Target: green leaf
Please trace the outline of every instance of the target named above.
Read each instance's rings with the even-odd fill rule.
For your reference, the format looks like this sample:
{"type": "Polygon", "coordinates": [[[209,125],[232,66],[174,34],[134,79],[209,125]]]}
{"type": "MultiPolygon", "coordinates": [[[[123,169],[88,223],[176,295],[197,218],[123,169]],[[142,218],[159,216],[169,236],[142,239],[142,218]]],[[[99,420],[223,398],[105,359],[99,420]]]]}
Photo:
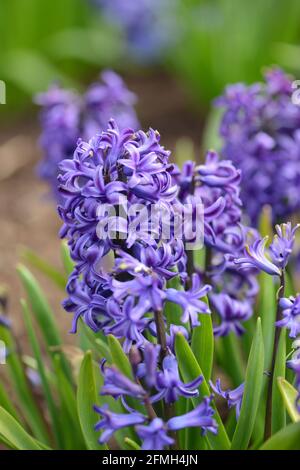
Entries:
{"type": "MultiPolygon", "coordinates": [[[[182,314],[182,310],[180,306],[172,302],[167,301],[165,304],[164,309],[164,317],[166,318],[168,327],[172,324],[180,325],[184,325],[181,321],[182,314]]],[[[170,279],[167,283],[167,287],[175,289],[179,291],[182,290],[182,285],[181,285],[179,276],[178,275],[170,279]]]]}
{"type": "Polygon", "coordinates": [[[78,324],[78,329],[84,340],[85,345],[89,345],[88,349],[92,349],[94,353],[98,355],[100,359],[105,358],[108,362],[112,362],[111,354],[108,346],[106,342],[106,338],[104,337],[102,332],[94,333],[83,321],[80,317],[78,324]]]}
{"type": "Polygon", "coordinates": [[[4,408],[9,414],[17,420],[19,420],[18,413],[15,408],[6,391],[2,383],[0,381],[0,406],[4,408]]]}
{"type": "Polygon", "coordinates": [[[112,335],[108,335],[108,342],[113,364],[116,365],[119,370],[126,376],[131,379],[133,379],[133,375],[131,366],[128,358],[124,352],[120,343],[118,339],[117,339],[112,335]]]}
{"type": "Polygon", "coordinates": [[[218,338],[216,347],[218,348],[218,361],[230,377],[235,387],[239,386],[244,380],[245,376],[245,365],[242,357],[242,353],[240,340],[232,331],[228,335],[218,338]]]}
{"type": "Polygon", "coordinates": [[[300,421],[300,414],[297,409],[296,406],[296,399],[298,395],[298,391],[286,380],[282,377],[278,377],[277,380],[278,386],[285,406],[292,421],[296,422],[300,421]]]}
{"type": "Polygon", "coordinates": [[[54,315],[36,279],[25,266],[19,265],[17,269],[24,287],[26,291],[33,311],[47,343],[49,347],[57,346],[62,344],[61,338],[57,327],[54,320],[54,315]]]}
{"type": "Polygon", "coordinates": [[[141,447],[134,441],[129,438],[126,437],[124,440],[125,443],[130,450],[141,450],[141,447]]]}
{"type": "Polygon", "coordinates": [[[57,445],[62,448],[63,439],[62,436],[58,418],[58,411],[53,398],[50,385],[49,385],[46,372],[44,366],[44,360],[42,356],[38,341],[37,341],[32,322],[30,312],[26,303],[24,300],[21,300],[22,307],[24,320],[28,336],[35,358],[37,362],[38,370],[39,375],[41,379],[42,386],[51,418],[53,429],[53,433],[56,440],[57,445]]]}
{"type": "Polygon", "coordinates": [[[12,383],[17,395],[20,408],[25,419],[32,431],[35,437],[44,442],[49,443],[49,437],[46,428],[35,399],[30,388],[29,387],[22,363],[17,353],[17,347],[10,331],[6,328],[0,326],[0,337],[4,342],[10,353],[7,357],[7,364],[12,383]]]}
{"type": "Polygon", "coordinates": [[[246,373],[245,386],[241,409],[240,415],[232,441],[232,449],[247,449],[255,423],[257,412],[261,397],[263,379],[264,363],[264,350],[261,321],[258,317],[256,330],[249,357],[246,373]]]}
{"type": "MultiPolygon", "coordinates": [[[[41,289],[39,284],[35,278],[27,268],[21,265],[19,265],[17,269],[29,299],[32,311],[34,314],[50,352],[52,351],[52,356],[58,353],[53,351],[63,343],[57,326],[55,322],[55,317],[41,289]]],[[[63,366],[71,381],[71,375],[69,367],[62,352],[59,352],[63,359],[63,366]]]]}
{"type": "MultiPolygon", "coordinates": [[[[193,352],[185,338],[182,334],[178,333],[176,336],[175,344],[176,356],[178,361],[180,372],[185,382],[191,381],[203,374],[196,358],[193,352]]],[[[230,448],[230,442],[221,419],[214,404],[213,407],[215,409],[215,413],[214,417],[218,424],[218,434],[215,436],[209,432],[206,437],[212,449],[225,450],[230,448]]],[[[204,396],[210,396],[210,390],[205,378],[199,388],[199,396],[192,399],[195,407],[200,403],[204,396]]]]}
{"type": "Polygon", "coordinates": [[[276,312],[277,307],[276,302],[276,289],[273,277],[267,274],[262,272],[259,276],[259,282],[260,286],[258,306],[258,311],[261,316],[262,322],[262,328],[264,344],[265,358],[265,369],[268,370],[270,369],[272,357],[274,341],[275,330],[276,312]]]}
{"type": "Polygon", "coordinates": [[[272,211],[272,207],[267,205],[262,208],[262,210],[260,215],[259,226],[259,232],[263,238],[267,236],[271,238],[273,237],[274,232],[273,232],[272,211]]]}
{"type": "Polygon", "coordinates": [[[19,450],[41,450],[40,446],[37,443],[22,427],[7,411],[0,407],[0,433],[6,440],[12,444],[12,446],[19,450]]]}
{"type": "Polygon", "coordinates": [[[211,377],[213,363],[214,347],[214,339],[212,321],[211,315],[205,314],[200,314],[199,318],[201,325],[193,329],[191,347],[206,380],[209,381],[211,377]]]}
{"type": "Polygon", "coordinates": [[[97,415],[93,408],[95,404],[99,404],[99,391],[96,380],[92,356],[92,354],[89,350],[85,355],[80,368],[77,397],[77,403],[79,419],[87,447],[91,450],[97,450],[104,449],[106,446],[101,446],[98,442],[98,436],[94,428],[97,421],[97,415]]]}
{"type": "Polygon", "coordinates": [[[61,244],[61,256],[62,260],[66,275],[68,276],[73,272],[75,265],[72,259],[71,258],[69,249],[68,245],[66,241],[63,241],[61,244]]]}
{"type": "Polygon", "coordinates": [[[61,289],[65,291],[66,283],[66,277],[59,271],[54,267],[38,256],[35,252],[31,250],[26,248],[22,254],[24,259],[46,276],[56,285],[61,289]]]}
{"type": "Polygon", "coordinates": [[[280,336],[276,358],[275,365],[272,388],[272,434],[274,434],[286,425],[286,414],[284,405],[281,393],[276,379],[279,377],[284,377],[286,369],[286,330],[284,327],[281,331],[280,336]]]}
{"type": "Polygon", "coordinates": [[[81,429],[78,413],[76,394],[74,389],[65,375],[63,370],[61,356],[55,354],[54,360],[56,381],[60,402],[60,411],[61,421],[63,428],[66,448],[72,450],[86,449],[85,442],[81,429]],[[75,428],[77,432],[73,432],[75,428]]]}
{"type": "Polygon", "coordinates": [[[300,422],[296,422],[298,423],[293,423],[289,425],[282,429],[274,435],[267,441],[263,444],[260,450],[300,450],[300,422]]]}

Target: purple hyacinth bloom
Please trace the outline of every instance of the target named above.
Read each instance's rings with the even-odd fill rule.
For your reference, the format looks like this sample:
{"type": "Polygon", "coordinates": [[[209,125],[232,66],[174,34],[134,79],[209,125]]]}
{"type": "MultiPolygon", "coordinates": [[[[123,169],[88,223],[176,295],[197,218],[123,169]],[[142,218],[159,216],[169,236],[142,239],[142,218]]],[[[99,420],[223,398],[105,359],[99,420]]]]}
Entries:
{"type": "Polygon", "coordinates": [[[221,293],[219,294],[214,294],[210,295],[210,301],[212,306],[216,311],[220,318],[221,323],[217,326],[214,327],[214,332],[215,336],[225,336],[232,332],[238,335],[244,334],[244,328],[241,323],[246,321],[252,316],[253,310],[249,302],[245,300],[243,301],[235,299],[226,294],[221,293]]]}
{"type": "Polygon", "coordinates": [[[129,396],[137,398],[142,398],[145,396],[145,392],[143,388],[138,384],[133,382],[123,374],[119,370],[114,367],[108,367],[103,364],[102,367],[102,371],[104,378],[104,384],[101,390],[101,395],[110,395],[118,399],[121,396],[129,396]]]}
{"type": "Polygon", "coordinates": [[[287,366],[295,373],[296,377],[295,382],[295,386],[298,390],[298,395],[296,399],[296,406],[298,410],[299,414],[300,412],[300,338],[293,343],[293,347],[295,350],[293,357],[291,360],[287,361],[287,366]]]}
{"type": "Polygon", "coordinates": [[[177,0],[116,0],[93,0],[94,4],[98,5],[101,11],[108,21],[120,28],[127,45],[129,56],[133,58],[139,63],[143,64],[156,62],[161,59],[175,41],[179,34],[179,27],[175,13],[178,4],[177,0]]]}
{"type": "Polygon", "coordinates": [[[116,338],[125,339],[123,346],[124,351],[128,353],[133,343],[138,347],[142,346],[145,340],[144,336],[142,334],[150,320],[144,317],[145,309],[145,305],[137,304],[139,305],[134,306],[134,297],[127,297],[122,307],[121,308],[117,302],[108,302],[107,307],[108,313],[114,323],[104,328],[105,334],[113,334],[116,338]]]}
{"type": "Polygon", "coordinates": [[[149,342],[148,341],[145,345],[143,352],[144,357],[143,362],[138,365],[137,374],[138,378],[144,378],[147,385],[150,389],[156,385],[157,379],[157,373],[158,363],[160,351],[160,345],[155,345],[149,342]]]}
{"type": "Polygon", "coordinates": [[[167,428],[164,422],[160,418],[156,418],[147,425],[142,425],[136,426],[136,431],[139,437],[143,442],[142,446],[142,450],[163,450],[166,446],[170,446],[174,443],[174,439],[167,435],[167,428]]]}
{"type": "Polygon", "coordinates": [[[199,393],[197,389],[203,381],[203,377],[201,376],[186,384],[182,382],[179,376],[178,364],[176,359],[174,356],[170,355],[164,358],[162,366],[162,371],[157,373],[155,387],[158,391],[158,393],[151,397],[151,402],[155,403],[163,398],[168,403],[173,403],[181,396],[189,398],[198,396],[199,393]]]}
{"type": "Polygon", "coordinates": [[[300,226],[298,223],[293,229],[290,221],[289,223],[280,225],[276,225],[276,233],[270,246],[270,254],[274,263],[282,269],[284,269],[286,266],[293,249],[295,238],[295,234],[300,226]]]}
{"type": "Polygon", "coordinates": [[[102,71],[100,82],[91,85],[86,94],[81,96],[74,92],[63,89],[57,85],[53,85],[47,92],[39,94],[36,98],[36,103],[42,107],[41,116],[42,133],[40,141],[43,152],[43,159],[38,168],[39,174],[51,187],[55,198],[60,202],[62,195],[58,190],[57,177],[60,172],[58,165],[61,161],[72,158],[78,139],[88,140],[94,135],[106,129],[108,121],[112,118],[116,120],[120,128],[132,127],[135,131],[139,125],[134,109],[136,99],[133,93],[128,90],[120,77],[112,71],[102,71]]]}
{"type": "Polygon", "coordinates": [[[290,331],[289,336],[292,338],[296,338],[300,333],[300,295],[295,296],[297,297],[281,298],[279,304],[282,309],[283,318],[277,322],[276,321],[276,326],[282,327],[286,327],[290,331]]]}
{"type": "Polygon", "coordinates": [[[166,290],[166,299],[179,305],[180,305],[183,311],[183,314],[181,319],[183,323],[187,323],[189,319],[193,327],[200,325],[199,318],[199,313],[211,314],[208,306],[206,302],[199,300],[206,296],[211,289],[211,286],[207,285],[201,286],[200,277],[196,274],[192,274],[192,286],[190,290],[184,291],[178,291],[174,288],[170,288],[166,290]]]}
{"type": "Polygon", "coordinates": [[[271,262],[267,257],[265,251],[266,244],[268,240],[268,237],[264,237],[263,239],[258,238],[258,239],[254,241],[253,245],[249,246],[247,244],[245,251],[245,257],[238,258],[234,260],[235,264],[244,269],[255,268],[262,271],[266,272],[267,274],[281,276],[281,271],[278,266],[271,262]]]}
{"type": "Polygon", "coordinates": [[[268,240],[268,237],[261,238],[257,238],[252,245],[246,245],[245,252],[246,257],[238,258],[234,260],[235,264],[245,269],[250,268],[256,268],[267,273],[267,274],[280,276],[283,269],[285,269],[293,250],[295,238],[295,233],[299,226],[297,224],[293,229],[290,221],[289,223],[276,226],[276,233],[268,250],[266,248],[266,244],[268,240]]]}
{"type": "Polygon", "coordinates": [[[11,321],[9,319],[2,315],[0,315],[0,325],[5,327],[6,328],[10,329],[11,327],[11,321]]]}
{"type": "Polygon", "coordinates": [[[284,220],[300,209],[300,198],[298,189],[300,178],[299,164],[300,160],[300,107],[293,103],[292,96],[293,90],[292,85],[293,79],[277,68],[266,71],[264,83],[247,86],[242,84],[229,85],[226,89],[224,95],[215,102],[224,110],[220,127],[220,134],[223,140],[222,156],[226,159],[230,159],[242,171],[241,194],[246,213],[254,226],[258,225],[262,209],[266,205],[272,206],[274,222],[284,220]]]}
{"type": "Polygon", "coordinates": [[[202,431],[202,435],[205,435],[208,431],[216,435],[218,431],[217,423],[213,418],[214,413],[215,413],[213,409],[210,405],[212,398],[204,397],[203,402],[193,410],[183,415],[172,418],[168,421],[168,429],[174,431],[185,428],[190,427],[199,427],[202,431]]]}
{"type": "Polygon", "coordinates": [[[235,407],[236,409],[236,419],[238,420],[240,414],[242,402],[244,391],[244,383],[237,387],[236,389],[232,390],[228,389],[226,390],[222,390],[221,383],[220,379],[217,379],[215,386],[210,380],[210,385],[213,391],[217,394],[224,398],[227,401],[229,408],[235,407]]]}
{"type": "Polygon", "coordinates": [[[108,405],[105,405],[101,407],[95,406],[94,410],[102,416],[102,418],[95,426],[95,431],[103,431],[98,442],[102,444],[108,442],[115,432],[120,429],[144,423],[147,418],[141,414],[137,412],[133,412],[125,414],[121,414],[115,413],[109,410],[108,405]]]}

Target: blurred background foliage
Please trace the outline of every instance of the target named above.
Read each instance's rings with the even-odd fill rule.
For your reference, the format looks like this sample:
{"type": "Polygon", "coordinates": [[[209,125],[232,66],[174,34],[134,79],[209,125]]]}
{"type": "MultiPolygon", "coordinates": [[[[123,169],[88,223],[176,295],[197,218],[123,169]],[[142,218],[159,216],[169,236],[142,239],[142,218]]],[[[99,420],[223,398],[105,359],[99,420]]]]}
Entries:
{"type": "Polygon", "coordinates": [[[161,69],[179,78],[191,94],[191,102],[207,107],[212,98],[220,93],[226,84],[238,81],[252,82],[260,77],[262,67],[276,63],[297,74],[300,66],[300,4],[299,0],[174,0],[174,27],[172,33],[178,40],[172,41],[172,46],[158,63],[145,66],[134,62],[126,47],[122,31],[107,21],[91,0],[0,0],[0,37],[1,51],[0,78],[7,83],[7,98],[6,117],[8,108],[15,110],[30,104],[33,94],[44,89],[54,80],[58,79],[68,86],[80,87],[80,83],[87,80],[102,68],[110,67],[124,73],[149,73],[161,69]]]}

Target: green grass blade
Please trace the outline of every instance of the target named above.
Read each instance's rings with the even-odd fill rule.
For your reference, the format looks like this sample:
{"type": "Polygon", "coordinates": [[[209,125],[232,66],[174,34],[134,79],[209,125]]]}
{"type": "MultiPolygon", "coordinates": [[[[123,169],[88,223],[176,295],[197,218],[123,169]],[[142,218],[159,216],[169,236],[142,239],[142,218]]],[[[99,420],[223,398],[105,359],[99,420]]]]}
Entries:
{"type": "Polygon", "coordinates": [[[260,273],[259,278],[260,290],[259,295],[258,308],[258,312],[261,317],[262,321],[262,328],[264,344],[265,356],[265,369],[269,371],[271,363],[274,341],[275,330],[276,312],[276,289],[273,278],[269,275],[265,273],[260,273]]]}
{"type": "MultiPolygon", "coordinates": [[[[52,355],[57,354],[57,352],[52,351],[62,344],[61,337],[57,326],[55,322],[55,317],[41,289],[39,284],[35,278],[27,268],[19,264],[18,269],[17,269],[26,292],[34,315],[40,328],[46,343],[52,355]]],[[[71,381],[71,374],[66,360],[62,352],[60,353],[63,359],[63,366],[71,381]]]]}
{"type": "Polygon", "coordinates": [[[214,350],[214,339],[212,321],[211,315],[201,314],[199,318],[201,325],[193,329],[191,347],[194,354],[199,364],[205,378],[207,382],[210,380],[212,371],[214,350]]]}
{"type": "Polygon", "coordinates": [[[0,407],[0,434],[18,450],[42,450],[37,443],[22,427],[7,411],[0,407]]]}
{"type": "Polygon", "coordinates": [[[254,426],[261,395],[263,379],[264,365],[264,348],[260,317],[257,322],[256,332],[253,341],[250,353],[246,372],[245,387],[240,416],[237,425],[232,441],[232,449],[236,450],[241,449],[247,449],[254,426]]]}
{"type": "Polygon", "coordinates": [[[33,251],[29,249],[25,249],[23,252],[23,258],[32,266],[36,268],[48,278],[57,286],[61,289],[64,290],[66,286],[66,277],[59,271],[54,267],[41,258],[33,251]]]}
{"type": "Polygon", "coordinates": [[[78,413],[76,394],[76,392],[66,376],[62,367],[61,356],[55,355],[54,359],[56,382],[57,389],[60,401],[60,408],[61,424],[63,428],[66,448],[70,450],[86,450],[85,440],[82,433],[78,413]]]}
{"type": "Polygon", "coordinates": [[[298,391],[286,380],[282,377],[278,377],[277,379],[278,387],[282,397],[285,406],[292,421],[296,422],[300,421],[300,414],[297,409],[296,406],[296,399],[298,395],[298,391]]]}
{"type": "Polygon", "coordinates": [[[18,413],[8,395],[2,383],[0,381],[0,406],[5,409],[8,413],[18,421],[20,420],[18,413]]]}
{"type": "Polygon", "coordinates": [[[7,357],[7,364],[9,373],[13,386],[18,398],[18,402],[23,415],[26,421],[36,438],[45,443],[49,444],[49,437],[43,420],[35,399],[29,386],[21,360],[16,352],[17,348],[14,340],[9,330],[0,326],[0,337],[4,342],[10,352],[7,357]]]}
{"type": "Polygon", "coordinates": [[[280,334],[280,336],[277,353],[275,365],[273,381],[272,388],[272,434],[274,434],[286,425],[286,413],[284,404],[277,380],[278,377],[285,377],[286,365],[286,330],[287,329],[283,328],[280,334]]]}
{"type": "Polygon", "coordinates": [[[91,352],[89,350],[85,355],[80,368],[77,396],[78,413],[81,427],[88,449],[93,450],[105,449],[105,446],[99,446],[97,432],[93,429],[98,419],[97,415],[93,408],[94,405],[99,404],[99,391],[95,375],[95,371],[91,352]]]}
{"type": "Polygon", "coordinates": [[[296,423],[293,423],[287,426],[278,432],[274,435],[267,441],[263,444],[260,450],[300,450],[300,422],[296,423]]]}
{"type": "Polygon", "coordinates": [[[60,448],[62,448],[63,440],[59,423],[58,416],[58,411],[53,398],[50,385],[48,382],[47,375],[44,366],[44,360],[42,356],[38,341],[37,341],[33,326],[29,309],[25,301],[21,300],[22,307],[24,320],[30,344],[35,358],[37,362],[38,370],[47,405],[51,419],[53,430],[53,435],[57,445],[60,448]]]}
{"type": "Polygon", "coordinates": [[[112,359],[112,363],[117,366],[118,369],[126,376],[131,379],[133,379],[133,375],[131,366],[128,358],[124,352],[120,343],[118,339],[117,339],[112,335],[108,335],[108,341],[109,347],[111,354],[112,359]]]}
{"type": "MultiPolygon", "coordinates": [[[[176,336],[175,344],[176,356],[178,361],[180,372],[185,382],[188,382],[203,374],[196,358],[192,350],[183,335],[179,333],[176,336]]],[[[221,419],[215,406],[213,405],[215,412],[214,416],[219,426],[217,435],[215,436],[210,433],[208,433],[206,437],[212,449],[225,450],[230,448],[230,442],[221,419]]],[[[205,396],[210,396],[210,390],[205,379],[199,388],[199,397],[193,398],[194,406],[198,405],[205,396]]]]}
{"type": "Polygon", "coordinates": [[[61,244],[61,257],[65,272],[68,277],[73,271],[75,266],[75,265],[72,259],[71,259],[68,245],[66,241],[63,241],[61,244]]]}

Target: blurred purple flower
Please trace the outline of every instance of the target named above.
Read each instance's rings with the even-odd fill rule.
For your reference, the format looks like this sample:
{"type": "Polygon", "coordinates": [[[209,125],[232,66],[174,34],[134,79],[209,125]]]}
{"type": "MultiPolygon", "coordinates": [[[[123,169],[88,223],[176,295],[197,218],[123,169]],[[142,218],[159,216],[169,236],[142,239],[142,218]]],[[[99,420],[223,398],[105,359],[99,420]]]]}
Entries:
{"type": "Polygon", "coordinates": [[[292,91],[292,78],[288,76],[278,68],[274,67],[265,73],[265,82],[248,86],[241,84],[230,85],[226,89],[224,95],[216,101],[216,105],[224,109],[220,129],[220,134],[223,139],[223,145],[222,154],[224,158],[229,159],[242,171],[241,195],[246,213],[250,218],[252,224],[257,226],[263,206],[268,205],[272,207],[274,222],[280,222],[300,209],[300,198],[298,189],[300,180],[300,131],[300,109],[291,99],[292,91]]]}
{"type": "Polygon", "coordinates": [[[62,195],[58,190],[57,177],[60,171],[58,165],[63,159],[71,159],[79,138],[88,140],[94,135],[106,129],[108,121],[112,118],[116,120],[121,130],[131,126],[135,131],[139,125],[134,109],[136,98],[126,87],[121,77],[110,70],[102,72],[99,82],[91,85],[86,94],[81,96],[74,92],[63,89],[55,83],[47,92],[37,95],[35,102],[42,107],[41,116],[42,135],[40,141],[43,152],[43,158],[38,168],[39,175],[51,186],[53,194],[57,200],[61,201],[62,195]]]}
{"type": "Polygon", "coordinates": [[[244,334],[244,328],[241,323],[246,321],[252,316],[253,310],[252,306],[250,305],[249,301],[245,300],[243,301],[235,299],[226,294],[221,293],[219,294],[214,294],[210,295],[210,302],[212,306],[216,311],[220,318],[221,323],[217,326],[214,327],[214,332],[215,336],[225,336],[232,332],[238,335],[244,334]]]}
{"type": "Polygon", "coordinates": [[[292,296],[288,298],[284,298],[280,299],[279,304],[282,309],[282,313],[283,317],[282,319],[276,322],[276,326],[282,327],[286,327],[290,332],[289,336],[292,338],[296,338],[300,333],[300,294],[295,297],[292,296]]]}
{"type": "Polygon", "coordinates": [[[142,450],[163,450],[167,446],[174,444],[174,439],[167,435],[167,428],[164,422],[160,418],[156,418],[147,425],[142,425],[136,426],[136,431],[139,437],[143,442],[142,446],[142,450]]]}
{"type": "Polygon", "coordinates": [[[203,402],[193,410],[183,415],[172,418],[168,421],[168,428],[174,431],[188,427],[199,427],[202,431],[202,435],[204,435],[208,432],[215,434],[217,434],[218,430],[216,421],[213,419],[214,411],[210,405],[212,398],[204,397],[203,402]]]}
{"type": "Polygon", "coordinates": [[[158,372],[155,383],[155,387],[159,392],[151,397],[151,402],[154,403],[162,399],[164,399],[166,403],[172,403],[178,400],[179,397],[182,396],[187,398],[196,397],[199,393],[197,389],[203,381],[203,377],[201,376],[186,384],[182,382],[179,375],[178,364],[176,358],[171,355],[164,357],[162,367],[162,371],[158,372]]]}
{"type": "Polygon", "coordinates": [[[95,431],[103,431],[99,439],[99,443],[103,444],[109,441],[109,440],[117,430],[127,427],[135,425],[144,423],[146,419],[145,416],[137,412],[133,412],[125,414],[115,413],[109,410],[108,405],[101,406],[103,407],[94,406],[94,410],[101,415],[101,419],[95,426],[95,431]]]}
{"type": "Polygon", "coordinates": [[[173,288],[168,288],[166,291],[166,298],[171,302],[173,302],[181,306],[183,313],[181,320],[184,324],[190,321],[192,326],[197,326],[200,324],[199,319],[199,314],[201,313],[210,314],[210,310],[208,306],[205,302],[200,299],[206,296],[211,289],[211,286],[207,285],[202,286],[200,281],[200,277],[196,274],[192,274],[192,285],[191,289],[184,291],[179,291],[173,288]]]}
{"type": "Polygon", "coordinates": [[[100,10],[104,15],[108,21],[120,28],[126,41],[129,55],[142,65],[159,61],[174,43],[179,36],[179,27],[175,14],[178,4],[178,0],[128,0],[124,1],[120,0],[93,0],[93,3],[99,6],[100,10]]]}
{"type": "Polygon", "coordinates": [[[244,391],[244,383],[237,387],[236,389],[232,390],[229,389],[224,391],[221,387],[221,383],[220,379],[217,379],[215,386],[210,380],[210,385],[213,391],[217,394],[224,398],[227,401],[229,408],[235,407],[236,409],[236,419],[238,420],[240,414],[242,402],[244,391]]]}

